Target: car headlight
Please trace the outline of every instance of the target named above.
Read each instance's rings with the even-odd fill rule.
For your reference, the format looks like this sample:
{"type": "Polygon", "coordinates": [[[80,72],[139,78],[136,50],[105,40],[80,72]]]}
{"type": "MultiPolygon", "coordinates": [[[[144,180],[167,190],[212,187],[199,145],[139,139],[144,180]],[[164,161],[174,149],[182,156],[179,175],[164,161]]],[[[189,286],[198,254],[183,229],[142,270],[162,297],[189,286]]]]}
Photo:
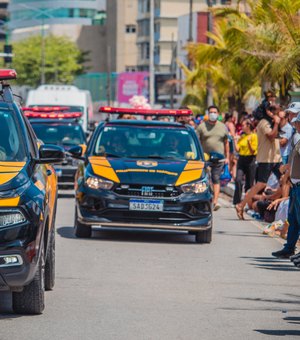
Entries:
{"type": "Polygon", "coordinates": [[[22,213],[17,211],[12,211],[14,212],[5,211],[7,212],[0,213],[0,228],[2,227],[6,227],[11,226],[22,223],[26,221],[26,219],[22,213]]]}
{"type": "Polygon", "coordinates": [[[96,177],[89,177],[86,179],[86,183],[89,188],[94,189],[102,189],[109,190],[113,187],[114,183],[114,182],[96,177]]]}
{"type": "Polygon", "coordinates": [[[185,193],[197,193],[195,194],[203,193],[208,189],[208,185],[207,181],[200,181],[196,182],[187,184],[181,186],[182,191],[185,193]]]}

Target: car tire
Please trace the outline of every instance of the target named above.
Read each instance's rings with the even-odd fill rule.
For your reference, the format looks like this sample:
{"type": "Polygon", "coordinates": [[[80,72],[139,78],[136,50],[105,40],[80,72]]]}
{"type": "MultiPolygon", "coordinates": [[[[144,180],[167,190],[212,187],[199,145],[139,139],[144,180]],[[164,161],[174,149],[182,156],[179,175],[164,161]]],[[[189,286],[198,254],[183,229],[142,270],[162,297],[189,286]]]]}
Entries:
{"type": "Polygon", "coordinates": [[[55,284],[55,231],[54,226],[53,226],[50,233],[49,246],[46,259],[45,270],[45,291],[52,290],[55,284]]]}
{"type": "Polygon", "coordinates": [[[12,301],[13,311],[18,314],[42,314],[45,306],[45,268],[44,249],[44,245],[42,242],[41,247],[41,253],[39,261],[37,270],[33,280],[29,285],[25,286],[21,292],[12,292],[12,301]]]}
{"type": "Polygon", "coordinates": [[[78,220],[77,210],[75,207],[75,222],[74,220],[75,236],[78,238],[90,238],[92,233],[92,229],[91,226],[81,223],[78,220]]]}
{"type": "Polygon", "coordinates": [[[196,242],[197,243],[211,243],[212,239],[212,228],[210,228],[210,229],[197,232],[195,236],[196,242]]]}

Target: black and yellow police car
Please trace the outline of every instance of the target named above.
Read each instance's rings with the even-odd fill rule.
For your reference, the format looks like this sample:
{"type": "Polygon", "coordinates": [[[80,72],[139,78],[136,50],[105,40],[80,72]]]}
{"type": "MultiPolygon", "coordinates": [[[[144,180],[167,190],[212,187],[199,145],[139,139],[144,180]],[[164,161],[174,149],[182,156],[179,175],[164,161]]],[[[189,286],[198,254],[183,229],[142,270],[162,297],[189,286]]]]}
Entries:
{"type": "Polygon", "coordinates": [[[57,179],[54,169],[49,163],[62,162],[64,158],[64,150],[58,146],[40,145],[28,121],[24,116],[18,105],[14,101],[13,95],[9,85],[4,83],[4,80],[15,79],[17,73],[13,70],[0,70],[0,191],[0,291],[12,291],[13,310],[17,313],[28,314],[41,314],[44,308],[44,291],[53,289],[55,277],[55,234],[54,229],[57,195],[57,179]]]}
{"type": "Polygon", "coordinates": [[[82,156],[83,150],[79,147],[72,148],[70,152],[73,156],[84,160],[84,164],[79,166],[75,180],[76,197],[75,218],[75,236],[80,237],[91,237],[92,226],[159,229],[185,231],[196,235],[196,242],[203,243],[210,243],[212,236],[212,194],[202,148],[195,132],[192,127],[174,122],[167,122],[160,120],[147,120],[153,116],[182,116],[191,114],[191,110],[143,110],[103,107],[100,111],[113,114],[142,116],[144,119],[116,119],[99,124],[90,141],[86,153],[82,156]]]}
{"type": "MultiPolygon", "coordinates": [[[[23,112],[28,119],[37,137],[46,144],[52,144],[61,146],[66,152],[75,145],[80,145],[85,149],[87,142],[87,136],[83,129],[81,120],[82,112],[69,111],[70,107],[54,106],[39,106],[37,107],[27,107],[23,108],[23,112]]],[[[78,166],[79,161],[66,154],[64,162],[58,165],[54,165],[55,170],[58,178],[58,186],[65,189],[74,188],[74,179],[78,166]]]]}

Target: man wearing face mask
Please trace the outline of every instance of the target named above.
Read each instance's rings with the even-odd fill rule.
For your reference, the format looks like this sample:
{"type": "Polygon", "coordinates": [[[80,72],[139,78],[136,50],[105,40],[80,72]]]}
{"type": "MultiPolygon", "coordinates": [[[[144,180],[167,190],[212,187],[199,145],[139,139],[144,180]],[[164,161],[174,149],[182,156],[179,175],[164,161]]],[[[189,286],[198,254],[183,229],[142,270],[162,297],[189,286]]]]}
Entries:
{"type": "Polygon", "coordinates": [[[218,199],[220,192],[220,177],[223,171],[224,163],[229,163],[229,153],[228,132],[224,123],[218,121],[219,114],[219,110],[217,106],[212,105],[208,109],[208,120],[202,123],[198,126],[197,131],[201,144],[203,148],[204,152],[210,155],[211,160],[214,159],[217,161],[212,161],[211,166],[211,176],[214,192],[214,197],[213,202],[215,211],[219,209],[218,199]]]}

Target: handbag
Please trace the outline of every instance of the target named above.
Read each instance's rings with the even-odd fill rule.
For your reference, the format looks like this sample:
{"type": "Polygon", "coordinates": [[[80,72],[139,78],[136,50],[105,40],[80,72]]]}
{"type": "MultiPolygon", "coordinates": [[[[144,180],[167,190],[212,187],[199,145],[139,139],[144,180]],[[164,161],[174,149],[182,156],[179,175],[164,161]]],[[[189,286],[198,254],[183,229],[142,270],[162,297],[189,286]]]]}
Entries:
{"type": "Polygon", "coordinates": [[[225,186],[231,181],[232,177],[230,173],[228,164],[224,164],[223,170],[221,176],[220,175],[220,180],[221,186],[225,186]]]}

